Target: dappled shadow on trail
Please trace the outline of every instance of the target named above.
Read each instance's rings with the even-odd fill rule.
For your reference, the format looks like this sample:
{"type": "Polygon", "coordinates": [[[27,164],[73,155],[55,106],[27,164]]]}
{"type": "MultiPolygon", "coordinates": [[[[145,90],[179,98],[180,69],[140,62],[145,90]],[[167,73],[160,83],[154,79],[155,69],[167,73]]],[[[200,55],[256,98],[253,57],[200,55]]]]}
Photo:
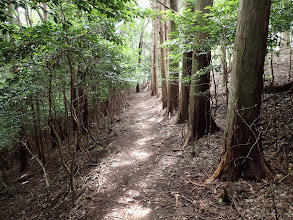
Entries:
{"type": "MultiPolygon", "coordinates": [[[[202,142],[198,142],[198,147],[197,151],[201,158],[200,160],[196,157],[192,157],[189,150],[183,151],[178,151],[183,142],[184,125],[173,125],[173,119],[163,117],[164,112],[161,108],[160,100],[150,96],[148,91],[136,95],[134,99],[130,103],[128,110],[120,116],[119,122],[115,124],[114,129],[117,134],[108,146],[111,152],[102,159],[99,165],[91,170],[84,178],[85,180],[81,190],[83,193],[78,200],[78,204],[71,213],[71,219],[174,219],[184,217],[195,217],[193,201],[186,199],[193,193],[189,180],[202,180],[208,176],[215,166],[214,162],[218,154],[218,150],[211,147],[207,139],[202,142]],[[198,161],[198,167],[191,166],[190,161],[198,161]],[[176,202],[178,195],[185,199],[180,199],[176,202]],[[217,151],[214,153],[206,153],[210,151],[217,151]],[[205,148],[210,147],[209,151],[205,148]]],[[[204,190],[200,189],[201,193],[205,193],[210,188],[208,187],[204,190]]],[[[217,216],[216,210],[214,213],[208,213],[209,216],[217,216]]],[[[215,135],[215,140],[221,142],[221,138],[215,135]]],[[[200,203],[199,199],[196,203],[200,203]]],[[[203,205],[197,207],[203,207],[203,205]]]]}
{"type": "MultiPolygon", "coordinates": [[[[108,147],[115,148],[115,150],[101,161],[100,165],[93,169],[89,176],[91,177],[85,186],[88,189],[79,201],[81,201],[72,213],[72,216],[81,219],[95,218],[96,219],[124,219],[128,218],[136,219],[147,218],[154,215],[152,212],[160,207],[160,199],[157,190],[157,185],[166,185],[163,190],[168,190],[168,185],[163,178],[167,167],[173,165],[177,162],[168,158],[162,158],[162,148],[169,137],[174,132],[168,132],[169,129],[164,122],[159,101],[145,92],[137,95],[130,105],[128,111],[123,114],[119,123],[115,124],[115,130],[118,134],[112,141],[108,147]]],[[[169,146],[174,148],[180,144],[180,137],[178,134],[177,141],[169,146]]]]}

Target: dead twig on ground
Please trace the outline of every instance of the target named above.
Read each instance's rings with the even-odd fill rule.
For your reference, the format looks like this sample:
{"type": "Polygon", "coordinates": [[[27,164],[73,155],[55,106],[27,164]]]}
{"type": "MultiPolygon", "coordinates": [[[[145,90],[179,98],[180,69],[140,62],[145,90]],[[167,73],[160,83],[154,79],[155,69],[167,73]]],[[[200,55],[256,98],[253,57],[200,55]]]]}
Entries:
{"type": "Polygon", "coordinates": [[[194,202],[190,199],[189,199],[182,195],[179,195],[179,196],[189,202],[194,205],[194,202]]]}
{"type": "Polygon", "coordinates": [[[280,183],[292,175],[293,175],[293,172],[292,172],[288,174],[278,181],[280,183]]]}

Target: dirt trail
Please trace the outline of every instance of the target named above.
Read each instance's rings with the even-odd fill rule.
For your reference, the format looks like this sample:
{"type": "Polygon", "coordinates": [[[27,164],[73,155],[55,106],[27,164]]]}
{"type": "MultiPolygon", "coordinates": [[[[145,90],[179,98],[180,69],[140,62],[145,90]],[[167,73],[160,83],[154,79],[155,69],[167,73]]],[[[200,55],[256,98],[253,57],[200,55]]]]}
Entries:
{"type": "MultiPolygon", "coordinates": [[[[293,191],[291,179],[287,177],[281,184],[269,184],[265,181],[259,183],[241,180],[231,183],[222,182],[218,180],[208,185],[203,185],[204,181],[209,177],[216,168],[219,162],[224,135],[223,130],[212,135],[207,135],[194,143],[194,154],[191,154],[190,146],[182,150],[175,150],[182,146],[186,125],[174,125],[175,118],[163,117],[165,111],[161,109],[160,99],[150,96],[150,90],[136,95],[114,126],[114,135],[111,139],[109,145],[104,147],[105,154],[101,157],[98,166],[93,167],[78,179],[79,190],[82,194],[77,201],[77,205],[71,212],[70,219],[105,219],[109,220],[124,219],[151,219],[275,219],[277,215],[279,219],[293,219],[292,197],[293,191]],[[229,203],[221,202],[224,190],[228,191],[229,195],[233,200],[229,203]]],[[[226,115],[224,89],[219,86],[218,91],[219,104],[217,114],[215,118],[217,125],[223,129],[226,115]]],[[[264,110],[274,104],[269,95],[264,101],[262,115],[264,125],[268,123],[269,113],[264,110]]],[[[292,96],[286,95],[282,105],[282,109],[291,109],[292,96]]],[[[266,142],[271,139],[267,136],[264,141],[265,155],[272,155],[271,148],[266,142]]],[[[274,117],[279,118],[283,115],[292,116],[292,112],[284,114],[280,110],[274,117]]],[[[289,172],[292,172],[293,161],[288,156],[289,172]]],[[[270,160],[271,167],[275,167],[274,162],[270,160]]],[[[288,147],[293,143],[284,142],[288,147]]],[[[285,174],[278,174],[281,179],[285,174]]]]}
{"type": "Polygon", "coordinates": [[[164,179],[168,176],[171,180],[172,174],[168,173],[168,168],[176,163],[180,156],[177,156],[171,151],[181,144],[180,132],[180,128],[175,126],[167,126],[168,120],[163,118],[159,99],[150,96],[148,91],[136,95],[130,103],[128,110],[121,116],[121,121],[115,124],[114,130],[117,134],[108,147],[109,154],[103,158],[99,166],[92,170],[90,178],[86,184],[88,191],[83,196],[82,201],[78,207],[71,213],[78,219],[153,219],[157,217],[166,217],[172,215],[169,210],[170,203],[165,197],[170,197],[174,200],[175,191],[170,183],[164,179]],[[168,207],[166,212],[161,208],[168,207]]]}
{"type": "MultiPolygon", "coordinates": [[[[232,207],[225,207],[217,202],[220,192],[216,189],[214,184],[204,187],[200,185],[210,174],[215,168],[218,162],[220,150],[219,146],[222,141],[222,132],[202,139],[196,143],[196,157],[192,156],[189,147],[181,151],[176,150],[183,145],[183,134],[185,130],[185,125],[173,125],[174,118],[163,117],[164,112],[161,108],[160,100],[155,97],[151,97],[149,90],[136,95],[125,112],[120,117],[119,122],[115,124],[114,129],[116,134],[109,145],[105,147],[108,151],[97,167],[93,168],[89,174],[84,177],[84,184],[81,189],[85,193],[79,198],[77,207],[71,213],[71,219],[193,219],[218,218],[232,214],[235,216],[235,212],[232,207]],[[230,213],[225,212],[218,214],[224,209],[230,213]],[[190,181],[198,183],[196,187],[190,181]]],[[[217,186],[222,185],[217,182],[217,186]]]]}

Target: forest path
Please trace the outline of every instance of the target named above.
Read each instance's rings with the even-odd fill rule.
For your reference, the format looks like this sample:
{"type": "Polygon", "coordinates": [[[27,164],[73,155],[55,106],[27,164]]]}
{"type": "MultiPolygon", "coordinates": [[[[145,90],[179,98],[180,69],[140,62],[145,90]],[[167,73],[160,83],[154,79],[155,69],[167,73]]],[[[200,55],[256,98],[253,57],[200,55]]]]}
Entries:
{"type": "MultiPolygon", "coordinates": [[[[183,143],[183,135],[186,131],[186,125],[174,125],[175,118],[163,117],[165,111],[161,109],[161,100],[151,96],[148,90],[141,93],[135,94],[133,99],[129,101],[129,106],[120,116],[113,128],[115,135],[110,138],[110,144],[104,147],[104,153],[100,158],[99,166],[88,168],[87,174],[78,179],[80,196],[77,202],[77,206],[71,211],[71,219],[95,219],[100,220],[105,219],[109,220],[124,219],[132,220],[147,219],[151,220],[156,219],[262,219],[275,219],[275,214],[270,195],[273,189],[280,219],[292,219],[292,198],[286,195],[292,195],[292,183],[290,179],[282,184],[263,188],[267,184],[241,180],[233,183],[230,189],[234,199],[233,204],[226,204],[220,200],[227,183],[218,180],[204,187],[201,185],[215,170],[219,162],[224,138],[223,130],[217,133],[203,137],[199,140],[194,142],[195,155],[191,154],[190,146],[181,151],[176,151],[183,143]]],[[[292,95],[286,94],[267,94],[264,99],[262,108],[263,127],[273,124],[268,121],[274,113],[270,110],[274,106],[276,95],[280,101],[279,109],[274,117],[280,119],[279,135],[292,119],[292,95]]],[[[217,124],[223,129],[226,117],[224,87],[218,86],[218,110],[215,119],[217,124]]],[[[271,147],[275,130],[270,128],[264,140],[264,146],[269,150],[267,155],[273,155],[275,149],[271,147]]],[[[278,82],[285,82],[287,72],[279,71],[278,82]]],[[[292,146],[292,142],[287,142],[287,146],[292,146]]],[[[219,76],[218,81],[220,86],[221,81],[219,76]]],[[[293,163],[289,162],[291,168],[293,163]]]]}
{"type": "Polygon", "coordinates": [[[190,191],[190,187],[182,187],[185,182],[178,163],[183,157],[183,151],[172,151],[183,144],[182,133],[183,125],[173,125],[171,119],[162,116],[164,112],[161,108],[160,99],[150,96],[150,91],[145,91],[138,94],[130,101],[130,105],[120,117],[120,119],[114,126],[114,130],[117,134],[106,148],[108,152],[106,156],[102,158],[100,165],[96,167],[85,177],[86,183],[85,192],[79,200],[77,207],[71,212],[72,219],[171,219],[178,218],[178,212],[176,215],[176,204],[175,195],[179,191],[190,191]]]}

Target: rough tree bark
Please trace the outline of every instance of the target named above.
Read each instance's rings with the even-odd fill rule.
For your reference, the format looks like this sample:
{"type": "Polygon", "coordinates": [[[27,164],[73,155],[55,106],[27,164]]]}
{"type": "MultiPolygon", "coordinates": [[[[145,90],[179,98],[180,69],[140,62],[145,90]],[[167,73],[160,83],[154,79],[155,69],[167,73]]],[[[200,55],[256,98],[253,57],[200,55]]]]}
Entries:
{"type": "Polygon", "coordinates": [[[222,59],[223,71],[223,75],[222,84],[225,88],[226,102],[227,107],[228,105],[228,92],[229,94],[228,87],[228,67],[226,59],[227,58],[226,49],[226,45],[224,44],[222,48],[222,59]]]}
{"type": "MultiPolygon", "coordinates": [[[[191,76],[192,64],[192,57],[193,51],[188,51],[183,53],[182,66],[181,80],[180,85],[179,104],[177,116],[176,121],[177,124],[185,123],[188,119],[188,110],[189,100],[190,86],[190,82],[185,81],[186,76],[191,76]]],[[[186,8],[190,8],[194,12],[194,8],[193,4],[189,3],[186,2],[184,6],[186,8]]]]}
{"type": "Polygon", "coordinates": [[[77,113],[77,109],[78,101],[76,97],[76,75],[74,70],[73,67],[71,55],[71,51],[69,50],[68,49],[67,57],[70,70],[70,82],[71,98],[70,107],[71,117],[73,125],[73,146],[74,146],[71,153],[71,163],[69,175],[70,183],[72,191],[72,206],[76,205],[75,204],[76,198],[76,188],[75,184],[74,171],[76,167],[76,159],[77,149],[79,149],[80,133],[80,125],[78,119],[77,113]]]}
{"type": "MultiPolygon", "coordinates": [[[[179,64],[178,62],[174,62],[174,60],[170,60],[169,67],[169,82],[167,110],[167,113],[171,115],[173,115],[178,109],[178,104],[179,96],[178,98],[179,90],[179,85],[178,80],[179,74],[177,71],[179,64]]],[[[177,12],[178,10],[178,0],[170,0],[170,6],[171,10],[177,12]]],[[[175,31],[176,30],[176,26],[175,22],[171,20],[171,32],[175,31]]],[[[171,41],[174,37],[171,36],[171,41]]],[[[171,46],[170,51],[172,51],[172,47],[171,46]]]]}
{"type": "Polygon", "coordinates": [[[219,177],[226,180],[236,180],[240,178],[247,179],[255,179],[259,180],[265,177],[273,178],[272,174],[267,167],[263,156],[260,138],[261,133],[257,130],[257,123],[259,118],[261,103],[261,97],[263,86],[263,70],[268,30],[268,25],[271,1],[269,0],[240,0],[239,5],[238,19],[235,43],[234,56],[232,68],[229,101],[226,123],[225,139],[222,157],[220,164],[215,172],[209,180],[219,177]]]}
{"type": "MultiPolygon", "coordinates": [[[[214,120],[211,115],[210,104],[210,72],[207,68],[210,64],[211,59],[211,55],[210,51],[205,51],[198,49],[193,51],[192,60],[192,77],[190,91],[189,112],[188,131],[185,140],[185,146],[194,139],[198,139],[206,134],[215,132],[219,130],[214,120]],[[199,69],[203,73],[198,74],[199,69]]],[[[214,0],[197,0],[195,10],[199,10],[202,14],[210,11],[204,8],[208,6],[212,6],[214,0]]],[[[195,33],[195,43],[199,45],[204,43],[204,41],[207,37],[207,33],[195,33]]]]}
{"type": "Polygon", "coordinates": [[[184,78],[191,75],[192,63],[192,57],[193,51],[183,52],[182,72],[182,78],[180,86],[179,105],[179,107],[176,122],[177,123],[179,124],[184,123],[188,120],[188,109],[189,99],[190,87],[190,83],[188,82],[184,82],[184,78]]]}
{"type": "MultiPolygon", "coordinates": [[[[142,29],[140,34],[140,38],[138,48],[138,63],[140,66],[142,59],[141,59],[142,57],[142,51],[143,45],[144,31],[147,25],[148,25],[148,22],[147,22],[145,27],[145,24],[142,25],[142,29]]],[[[141,86],[140,84],[142,83],[138,82],[136,86],[136,91],[137,93],[141,92],[141,86]]]]}
{"type": "MultiPolygon", "coordinates": [[[[168,94],[167,91],[167,87],[166,62],[166,48],[163,48],[161,45],[161,69],[162,87],[162,107],[164,110],[167,106],[167,102],[168,98],[167,99],[168,94]]],[[[163,19],[161,15],[160,17],[160,44],[162,45],[165,41],[166,40],[165,37],[166,21],[162,21],[163,19]]],[[[165,6],[163,6],[159,1],[159,10],[161,11],[165,10],[165,6]]],[[[164,3],[165,5],[166,0],[164,0],[163,4],[164,3]]]]}
{"type": "MultiPolygon", "coordinates": [[[[157,76],[158,68],[158,25],[159,25],[158,21],[158,17],[156,16],[153,20],[153,34],[152,53],[152,67],[151,72],[152,70],[151,81],[151,94],[152,96],[156,95],[158,96],[157,76]]],[[[158,3],[155,1],[154,0],[152,4],[153,10],[157,10],[158,8],[158,3]]]]}

